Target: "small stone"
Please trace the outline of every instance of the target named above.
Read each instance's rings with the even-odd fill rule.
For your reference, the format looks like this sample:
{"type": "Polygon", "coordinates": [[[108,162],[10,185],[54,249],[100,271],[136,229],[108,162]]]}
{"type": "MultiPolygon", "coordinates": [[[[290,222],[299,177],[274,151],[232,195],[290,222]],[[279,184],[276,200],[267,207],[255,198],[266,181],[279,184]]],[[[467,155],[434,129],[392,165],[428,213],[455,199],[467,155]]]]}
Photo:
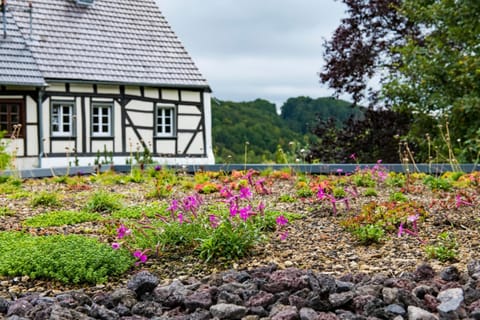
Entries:
{"type": "Polygon", "coordinates": [[[314,309],[304,307],[306,308],[301,308],[299,312],[300,320],[317,320],[318,316],[318,314],[314,309]]]}
{"type": "Polygon", "coordinates": [[[295,264],[291,261],[288,260],[284,262],[284,266],[287,268],[293,267],[294,265],[295,264]]]}
{"type": "Polygon", "coordinates": [[[405,309],[401,306],[397,304],[391,304],[387,306],[384,309],[387,314],[392,316],[396,316],[400,315],[401,316],[405,316],[407,313],[405,309]]]}
{"type": "Polygon", "coordinates": [[[458,281],[460,278],[460,273],[458,269],[454,266],[449,266],[441,271],[440,274],[441,279],[447,281],[458,281]]]}
{"type": "Polygon", "coordinates": [[[329,302],[334,308],[342,306],[348,303],[353,299],[355,295],[353,292],[349,291],[349,292],[336,293],[330,294],[328,300],[329,302]]]}
{"type": "Polygon", "coordinates": [[[219,319],[240,319],[246,314],[247,310],[245,307],[232,304],[231,304],[222,303],[211,306],[209,310],[213,317],[215,317],[219,319]]]}
{"type": "Polygon", "coordinates": [[[127,283],[127,288],[136,292],[137,296],[140,297],[145,293],[153,291],[158,284],[159,283],[159,279],[148,271],[141,271],[133,276],[127,283]]]}
{"type": "Polygon", "coordinates": [[[408,306],[408,311],[407,309],[408,316],[408,320],[438,320],[437,316],[423,309],[413,306],[408,306]]]}
{"type": "Polygon", "coordinates": [[[449,289],[442,291],[438,294],[437,298],[441,303],[436,307],[442,319],[455,319],[464,318],[465,314],[463,307],[463,303],[464,299],[463,294],[463,290],[460,288],[452,288],[454,289],[449,289]]]}

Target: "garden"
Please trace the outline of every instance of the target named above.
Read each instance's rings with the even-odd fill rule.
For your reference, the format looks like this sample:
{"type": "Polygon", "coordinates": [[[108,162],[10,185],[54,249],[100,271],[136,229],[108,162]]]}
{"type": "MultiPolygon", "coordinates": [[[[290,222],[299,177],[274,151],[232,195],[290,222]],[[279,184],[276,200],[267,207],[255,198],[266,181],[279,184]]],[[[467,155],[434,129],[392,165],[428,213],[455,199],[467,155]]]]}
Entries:
{"type": "Polygon", "coordinates": [[[341,171],[328,175],[317,175],[296,171],[289,167],[282,170],[216,172],[198,171],[192,174],[158,166],[142,169],[134,167],[128,174],[109,171],[88,175],[61,176],[39,179],[21,179],[14,176],[1,176],[0,186],[0,298],[31,292],[48,292],[52,294],[80,288],[94,288],[113,289],[125,283],[126,279],[141,270],[148,270],[164,280],[193,277],[199,278],[231,269],[245,270],[273,264],[282,269],[294,267],[338,276],[348,273],[384,274],[396,276],[412,271],[425,261],[436,270],[452,265],[463,271],[467,263],[476,258],[480,245],[478,231],[480,226],[479,209],[480,172],[448,172],[438,175],[415,172],[407,173],[388,172],[380,162],[369,168],[358,166],[355,172],[347,175],[341,171]]]}

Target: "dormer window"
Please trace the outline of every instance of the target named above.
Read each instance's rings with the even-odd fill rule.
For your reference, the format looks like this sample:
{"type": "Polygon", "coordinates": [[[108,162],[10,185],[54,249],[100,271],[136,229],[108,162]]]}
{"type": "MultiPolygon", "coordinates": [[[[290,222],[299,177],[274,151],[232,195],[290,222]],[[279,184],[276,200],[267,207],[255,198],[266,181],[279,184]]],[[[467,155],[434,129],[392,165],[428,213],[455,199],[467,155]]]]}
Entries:
{"type": "Polygon", "coordinates": [[[88,6],[89,6],[93,5],[94,1],[95,0],[75,0],[77,5],[88,6]]]}

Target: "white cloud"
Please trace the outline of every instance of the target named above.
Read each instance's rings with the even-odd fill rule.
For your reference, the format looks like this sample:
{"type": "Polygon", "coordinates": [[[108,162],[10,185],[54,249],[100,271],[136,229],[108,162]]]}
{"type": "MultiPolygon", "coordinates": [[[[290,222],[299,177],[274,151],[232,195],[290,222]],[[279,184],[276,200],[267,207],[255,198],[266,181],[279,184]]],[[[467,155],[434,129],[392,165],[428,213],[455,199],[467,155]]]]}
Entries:
{"type": "Polygon", "coordinates": [[[332,0],[161,0],[157,0],[163,13],[210,84],[216,96],[221,99],[236,100],[252,100],[258,98],[263,98],[280,104],[290,97],[304,95],[315,97],[328,95],[332,92],[321,85],[317,75],[322,65],[322,39],[330,37],[343,15],[344,7],[342,3],[332,0]]]}

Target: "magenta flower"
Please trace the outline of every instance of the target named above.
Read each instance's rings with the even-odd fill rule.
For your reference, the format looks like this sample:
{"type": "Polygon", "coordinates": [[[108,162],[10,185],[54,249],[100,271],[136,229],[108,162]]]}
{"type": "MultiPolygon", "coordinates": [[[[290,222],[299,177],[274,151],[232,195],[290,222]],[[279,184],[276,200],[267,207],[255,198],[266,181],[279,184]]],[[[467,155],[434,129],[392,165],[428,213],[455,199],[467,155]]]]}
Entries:
{"type": "Polygon", "coordinates": [[[135,264],[137,267],[140,263],[144,263],[146,262],[148,258],[146,254],[143,252],[139,250],[136,250],[133,254],[134,257],[138,259],[138,260],[135,264]]]}
{"type": "Polygon", "coordinates": [[[120,248],[121,245],[119,244],[121,243],[115,242],[111,244],[112,249],[116,250],[120,248]]]}
{"type": "Polygon", "coordinates": [[[238,206],[235,201],[231,201],[230,204],[229,210],[230,212],[230,216],[232,217],[236,216],[236,215],[238,212],[238,206]]]}
{"type": "Polygon", "coordinates": [[[252,214],[251,207],[249,204],[248,206],[247,206],[243,208],[239,209],[239,215],[242,220],[246,221],[250,216],[252,214]]]}
{"type": "Polygon", "coordinates": [[[265,178],[261,178],[255,182],[255,186],[258,193],[263,194],[268,194],[270,193],[268,189],[265,186],[265,178]]]}
{"type": "Polygon", "coordinates": [[[288,231],[283,231],[285,232],[280,233],[280,240],[282,241],[286,240],[289,234],[288,231]]]}
{"type": "Polygon", "coordinates": [[[121,239],[131,234],[131,230],[126,227],[122,224],[117,230],[117,238],[121,239]]]}
{"type": "Polygon", "coordinates": [[[472,206],[473,204],[466,201],[462,200],[460,195],[458,193],[455,198],[455,205],[457,209],[462,206],[472,206]]]}
{"type": "Polygon", "coordinates": [[[252,195],[250,188],[246,187],[242,187],[240,190],[240,194],[239,195],[240,199],[249,199],[253,196],[252,195]]]}
{"type": "Polygon", "coordinates": [[[261,214],[263,215],[264,214],[265,204],[262,202],[261,201],[258,205],[257,209],[260,213],[261,214]]]}
{"type": "Polygon", "coordinates": [[[182,213],[178,213],[178,220],[179,224],[183,224],[184,220],[184,217],[182,213]]]}
{"type": "Polygon", "coordinates": [[[211,214],[210,216],[209,214],[209,221],[212,228],[217,228],[219,224],[218,217],[214,216],[216,215],[211,214]]]}
{"type": "Polygon", "coordinates": [[[276,223],[278,226],[282,226],[287,224],[288,223],[288,219],[282,215],[281,215],[276,218],[276,223]]]}
{"type": "Polygon", "coordinates": [[[399,237],[401,237],[404,231],[403,224],[404,223],[400,223],[399,229],[397,235],[399,237]]]}
{"type": "Polygon", "coordinates": [[[326,196],[326,195],[323,188],[319,188],[317,194],[318,199],[323,200],[326,196]]]}
{"type": "Polygon", "coordinates": [[[231,198],[233,195],[230,189],[226,187],[223,187],[220,191],[220,195],[225,198],[231,198]]]}
{"type": "Polygon", "coordinates": [[[178,200],[174,199],[173,199],[170,205],[167,209],[169,211],[173,214],[174,212],[178,210],[179,206],[178,200]]]}
{"type": "Polygon", "coordinates": [[[355,161],[356,159],[356,155],[357,154],[353,153],[348,157],[355,161]]]}

